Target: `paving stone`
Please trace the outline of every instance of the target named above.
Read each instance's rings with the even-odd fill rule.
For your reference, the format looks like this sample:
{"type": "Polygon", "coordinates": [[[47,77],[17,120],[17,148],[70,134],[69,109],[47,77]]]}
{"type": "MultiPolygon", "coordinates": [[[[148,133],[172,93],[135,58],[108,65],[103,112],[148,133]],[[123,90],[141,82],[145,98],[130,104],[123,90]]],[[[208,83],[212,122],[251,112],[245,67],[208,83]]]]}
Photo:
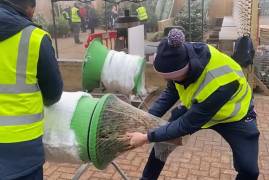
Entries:
{"type": "MultiPolygon", "coordinates": [[[[231,180],[235,178],[236,172],[233,167],[232,153],[230,148],[227,143],[222,137],[212,130],[203,130],[192,135],[187,145],[183,147],[178,147],[170,156],[160,176],[159,180],[215,180],[231,180]]],[[[256,110],[259,118],[257,120],[259,128],[261,132],[260,141],[259,157],[260,175],[259,180],[269,180],[269,101],[268,97],[259,96],[255,98],[256,110]]],[[[130,178],[132,180],[138,180],[141,175],[149,154],[149,146],[146,145],[142,147],[123,154],[123,155],[116,159],[116,161],[124,171],[130,178]]],[[[49,163],[47,162],[44,166],[44,178],[47,180],[51,180],[70,179],[78,168],[79,165],[49,163]]],[[[91,165],[86,172],[81,176],[81,180],[103,180],[107,179],[120,180],[122,179],[119,173],[111,165],[103,171],[98,170],[91,165]]]]}

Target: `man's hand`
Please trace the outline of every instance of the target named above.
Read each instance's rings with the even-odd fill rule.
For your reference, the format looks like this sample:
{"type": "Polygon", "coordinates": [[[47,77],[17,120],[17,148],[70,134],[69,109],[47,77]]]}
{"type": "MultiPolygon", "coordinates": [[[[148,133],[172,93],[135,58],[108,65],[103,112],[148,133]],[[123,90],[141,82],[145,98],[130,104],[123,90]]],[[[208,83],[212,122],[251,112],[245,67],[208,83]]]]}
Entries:
{"type": "Polygon", "coordinates": [[[138,147],[144,145],[146,143],[148,143],[148,139],[147,134],[139,133],[140,132],[135,132],[133,133],[128,133],[126,134],[129,139],[130,137],[130,145],[133,147],[138,147]]]}

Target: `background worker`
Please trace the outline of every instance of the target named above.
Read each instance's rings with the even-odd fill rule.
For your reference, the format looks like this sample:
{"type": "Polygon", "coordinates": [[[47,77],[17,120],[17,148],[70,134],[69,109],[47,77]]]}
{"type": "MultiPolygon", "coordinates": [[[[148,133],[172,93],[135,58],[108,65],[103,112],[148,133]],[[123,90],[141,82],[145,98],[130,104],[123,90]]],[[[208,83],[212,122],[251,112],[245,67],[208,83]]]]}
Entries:
{"type": "Polygon", "coordinates": [[[74,3],[74,7],[71,8],[71,24],[74,38],[74,42],[77,44],[82,44],[82,43],[79,38],[80,31],[81,25],[81,18],[79,12],[79,5],[76,1],[76,3],[74,3]]]}
{"type": "Polygon", "coordinates": [[[65,20],[67,21],[71,31],[72,31],[71,16],[70,18],[71,11],[71,7],[67,7],[69,8],[64,9],[62,13],[65,20]]]}
{"type": "MultiPolygon", "coordinates": [[[[149,130],[148,134],[143,134],[136,132],[126,134],[130,139],[130,145],[137,147],[149,142],[161,142],[177,138],[204,129],[209,128],[214,130],[222,136],[229,144],[233,153],[233,160],[235,169],[238,173],[236,179],[239,180],[255,180],[259,177],[258,158],[258,150],[259,132],[256,125],[256,115],[254,108],[251,89],[244,75],[240,66],[232,59],[211,46],[203,43],[185,43],[185,37],[181,30],[176,29],[172,29],[169,34],[167,39],[162,40],[158,48],[157,55],[154,62],[154,67],[157,72],[168,81],[167,87],[151,107],[149,113],[159,117],[163,116],[179,99],[182,105],[176,108],[172,111],[172,115],[168,124],[159,128],[149,130]]],[[[153,180],[157,179],[166,162],[155,157],[155,148],[153,148],[143,172],[142,180],[153,180]]]]}
{"type": "Polygon", "coordinates": [[[63,84],[52,44],[50,36],[31,21],[33,16],[36,4],[36,0],[0,0],[0,107],[0,180],[43,180],[43,165],[45,161],[42,139],[43,131],[43,105],[48,106],[54,104],[60,99],[62,92],[63,84]]]}
{"type": "Polygon", "coordinates": [[[118,9],[119,11],[119,8],[117,4],[116,4],[114,5],[113,5],[111,9],[110,15],[109,19],[110,17],[109,24],[109,28],[113,30],[115,26],[116,19],[118,18],[119,14],[118,9]]]}
{"type": "Polygon", "coordinates": [[[96,11],[93,5],[92,4],[92,3],[88,5],[87,8],[87,22],[88,26],[87,26],[91,33],[92,35],[95,31],[95,27],[97,26],[98,21],[96,11]]]}
{"type": "Polygon", "coordinates": [[[136,9],[139,21],[142,23],[140,24],[144,24],[144,36],[146,39],[147,35],[147,28],[148,30],[147,26],[146,22],[147,22],[149,18],[148,15],[147,11],[145,6],[142,5],[142,3],[140,3],[140,7],[139,7],[136,9]]]}
{"type": "Polygon", "coordinates": [[[87,28],[86,25],[87,27],[86,21],[87,15],[88,15],[86,6],[88,5],[85,4],[79,8],[79,15],[81,19],[81,30],[82,32],[86,32],[87,28]]]}
{"type": "Polygon", "coordinates": [[[138,15],[138,19],[142,22],[144,22],[148,20],[148,16],[146,8],[140,3],[140,7],[136,9],[138,15]]]}

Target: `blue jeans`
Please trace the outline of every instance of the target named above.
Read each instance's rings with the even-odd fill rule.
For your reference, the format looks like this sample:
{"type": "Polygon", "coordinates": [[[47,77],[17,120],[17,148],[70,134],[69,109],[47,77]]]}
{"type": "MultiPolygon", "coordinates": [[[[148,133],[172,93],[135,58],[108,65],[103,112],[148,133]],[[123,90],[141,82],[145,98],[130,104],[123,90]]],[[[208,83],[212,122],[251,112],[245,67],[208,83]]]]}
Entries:
{"type": "MultiPolygon", "coordinates": [[[[256,125],[256,120],[250,119],[243,119],[243,120],[236,122],[216,125],[211,128],[220,134],[229,144],[232,150],[235,170],[238,172],[236,180],[257,180],[259,175],[258,160],[258,148],[259,132],[256,125]]],[[[148,161],[144,169],[143,174],[141,180],[157,180],[163,168],[165,163],[155,158],[154,149],[153,149],[150,154],[148,161]]]]}

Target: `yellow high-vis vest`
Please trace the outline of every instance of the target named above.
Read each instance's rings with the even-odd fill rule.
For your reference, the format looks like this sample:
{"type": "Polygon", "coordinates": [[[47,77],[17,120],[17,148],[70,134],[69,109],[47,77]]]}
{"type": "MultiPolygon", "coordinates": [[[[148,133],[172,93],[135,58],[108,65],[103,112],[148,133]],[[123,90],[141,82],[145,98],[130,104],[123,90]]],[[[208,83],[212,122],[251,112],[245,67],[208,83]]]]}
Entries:
{"type": "Polygon", "coordinates": [[[70,19],[69,13],[67,11],[63,11],[63,13],[62,13],[65,19],[70,19]]]}
{"type": "Polygon", "coordinates": [[[0,143],[13,143],[33,140],[43,135],[43,104],[42,95],[37,82],[37,67],[41,42],[43,38],[47,33],[47,32],[33,26],[28,26],[20,32],[5,40],[0,42],[0,86],[0,143]]]}
{"type": "Polygon", "coordinates": [[[137,8],[137,10],[136,10],[138,14],[138,17],[140,21],[146,21],[148,18],[147,12],[145,7],[141,6],[142,7],[137,8]]]}
{"type": "MultiPolygon", "coordinates": [[[[177,89],[179,94],[181,103],[189,109],[193,103],[200,103],[205,100],[220,87],[234,81],[239,81],[239,87],[237,91],[231,98],[214,116],[209,122],[205,124],[202,128],[208,128],[214,125],[221,123],[235,122],[240,120],[247,114],[249,107],[251,101],[252,95],[251,89],[247,81],[239,64],[238,64],[232,59],[228,56],[220,52],[213,47],[208,45],[211,55],[209,62],[196,82],[195,82],[190,85],[185,89],[181,84],[175,83],[177,89]]],[[[196,120],[199,121],[199,119],[196,120]]]]}
{"type": "Polygon", "coordinates": [[[76,23],[80,23],[81,21],[81,19],[78,14],[79,9],[75,7],[72,7],[71,12],[71,22],[76,23]]]}

